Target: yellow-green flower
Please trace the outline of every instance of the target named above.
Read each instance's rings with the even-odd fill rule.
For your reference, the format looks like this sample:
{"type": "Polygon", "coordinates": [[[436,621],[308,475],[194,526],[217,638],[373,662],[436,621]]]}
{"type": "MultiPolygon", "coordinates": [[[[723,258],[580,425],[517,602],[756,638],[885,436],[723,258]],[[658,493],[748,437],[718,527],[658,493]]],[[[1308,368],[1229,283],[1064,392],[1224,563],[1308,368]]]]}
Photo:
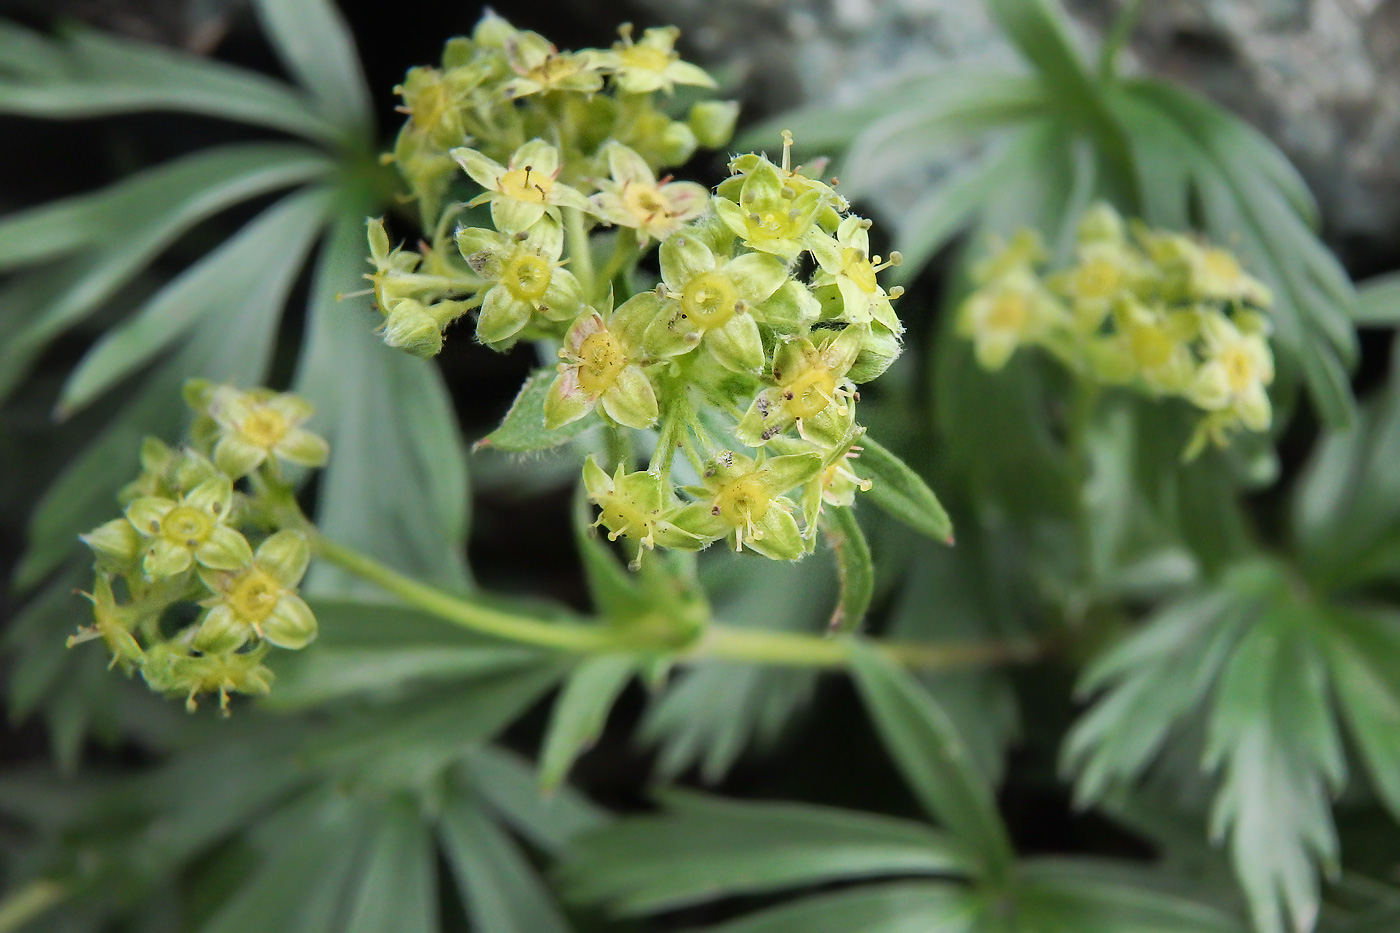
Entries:
{"type": "Polygon", "coordinates": [[[550,321],[570,321],[577,316],[583,304],[582,288],[576,278],[559,263],[563,247],[563,234],[559,224],[546,216],[524,233],[509,235],[481,228],[460,228],[455,235],[458,249],[471,267],[488,285],[480,294],[481,308],[476,331],[478,339],[489,345],[502,346],[517,336],[536,314],[550,321]]]}
{"type": "Polygon", "coordinates": [[[193,713],[197,707],[196,697],[205,693],[219,693],[220,712],[227,716],[229,694],[266,695],[270,689],[274,674],[262,663],[268,650],[268,645],[260,645],[246,652],[228,652],[213,654],[194,654],[173,640],[156,644],[147,650],[141,666],[142,676],[153,690],[173,696],[186,695],[186,709],[193,713]]]}
{"type": "Polygon", "coordinates": [[[782,494],[808,482],[822,470],[822,457],[815,452],[774,457],[758,462],[741,454],[725,451],[707,464],[702,476],[703,487],[688,489],[700,500],[680,510],[673,521],[678,528],[704,539],[713,540],[724,537],[735,551],[748,548],[775,560],[793,560],[805,553],[806,545],[792,513],[795,505],[782,494]]]}
{"type": "Polygon", "coordinates": [[[826,204],[823,193],[813,187],[800,193],[785,183],[778,168],[766,159],[761,159],[744,177],[739,189],[737,202],[726,197],[717,196],[711,200],[718,215],[731,231],[753,249],[773,254],[789,262],[793,261],[807,246],[810,235],[816,227],[817,214],[826,204]]]}
{"type": "Polygon", "coordinates": [[[585,196],[575,189],[557,181],[560,170],[560,156],[557,147],[537,138],[523,144],[503,166],[473,148],[452,149],[450,155],[476,183],[484,189],[484,193],[467,203],[471,206],[489,202],[494,226],[503,232],[516,233],[527,230],[549,212],[558,220],[558,211],[563,206],[591,212],[592,206],[585,196]]]}
{"type": "Polygon", "coordinates": [[[178,501],[162,497],[142,497],[134,500],[125,508],[126,521],[145,539],[142,569],[146,578],[152,580],[183,573],[196,563],[212,569],[231,569],[241,565],[253,555],[243,535],[225,523],[232,508],[233,494],[232,483],[228,477],[221,475],[201,483],[178,501]]]}
{"type": "Polygon", "coordinates": [[[628,23],[619,28],[620,39],[605,56],[604,61],[612,76],[612,80],[621,91],[631,94],[641,94],[656,91],[672,92],[677,84],[704,87],[716,87],[714,79],[698,66],[681,60],[673,45],[681,32],[675,27],[659,27],[646,29],[638,42],[632,40],[632,25],[628,23]]]}
{"type": "Polygon", "coordinates": [[[866,324],[874,320],[896,335],[902,333],[903,327],[891,305],[891,299],[902,295],[900,287],[887,294],[877,281],[877,272],[900,264],[900,253],[894,252],[886,262],[878,255],[871,257],[868,231],[871,221],[851,215],[840,222],[834,240],[823,234],[815,234],[808,241],[808,247],[819,264],[821,271],[814,280],[814,288],[835,285],[843,302],[843,319],[855,324],[866,324]]]}
{"type": "Polygon", "coordinates": [[[846,376],[860,353],[865,327],[850,326],[836,333],[828,333],[817,346],[808,337],[785,341],[775,352],[772,372],[775,384],[758,395],[736,427],[736,436],[749,446],[760,447],[795,424],[803,436],[811,439],[814,434],[818,440],[839,438],[849,424],[854,390],[847,385],[846,376]]]}
{"type": "Polygon", "coordinates": [[[317,629],[314,613],[295,591],[309,564],[310,548],[305,536],[295,530],[283,530],[267,538],[244,565],[226,572],[202,572],[201,577],[215,596],[201,604],[208,609],[195,632],[194,645],[202,651],[217,654],[235,651],[255,636],[279,647],[294,649],[303,648],[315,638],[317,629]]]}
{"type": "Polygon", "coordinates": [[[213,450],[213,464],[235,479],[252,472],[270,457],[293,464],[310,467],[321,467],[327,460],[329,449],[325,440],[300,426],[315,412],[312,405],[305,399],[289,393],[276,393],[262,389],[244,392],[229,386],[221,386],[212,390],[208,402],[208,413],[217,425],[218,437],[213,450]]]}
{"type": "Polygon", "coordinates": [[[1055,328],[1066,321],[1067,313],[1029,271],[1009,271],[969,296],[959,310],[957,325],[959,333],[973,340],[979,365],[989,370],[996,370],[1003,367],[1018,347],[1041,340],[1055,328]]]}
{"type": "Polygon", "coordinates": [[[623,536],[636,540],[645,548],[652,549],[658,544],[664,547],[693,549],[702,547],[710,541],[676,527],[670,520],[681,506],[673,500],[669,483],[665,483],[659,474],[648,471],[625,473],[621,464],[610,477],[590,456],[583,466],[583,479],[589,499],[601,509],[595,525],[607,528],[609,541],[623,536]]]}
{"type": "Polygon", "coordinates": [[[585,309],[566,334],[557,376],[549,388],[544,405],[545,424],[551,430],[583,417],[600,404],[607,416],[617,423],[639,429],[655,424],[659,414],[659,406],[653,387],[640,366],[641,336],[649,319],[655,298],[652,292],[636,296],[614,311],[607,321],[594,309],[585,309]]]}
{"type": "Polygon", "coordinates": [[[1189,389],[1189,399],[1199,407],[1211,412],[1225,412],[1252,431],[1266,431],[1271,421],[1271,405],[1266,389],[1274,377],[1273,357],[1262,329],[1262,318],[1244,318],[1244,331],[1222,314],[1214,311],[1203,314],[1201,325],[1207,355],[1189,389]]]}
{"type": "Polygon", "coordinates": [[[679,229],[682,224],[704,213],[710,194],[704,186],[692,182],[674,181],[658,181],[655,174],[643,158],[627,146],[615,142],[606,147],[611,178],[597,181],[600,191],[591,198],[598,216],[612,224],[636,229],[639,243],[645,243],[648,237],[661,241],[679,229]]]}
{"type": "Polygon", "coordinates": [[[602,69],[606,63],[605,54],[594,51],[563,52],[538,33],[520,30],[507,45],[508,59],[517,76],[506,84],[502,90],[507,98],[515,99],[548,92],[567,91],[589,94],[600,90],[603,85],[602,69]]]}

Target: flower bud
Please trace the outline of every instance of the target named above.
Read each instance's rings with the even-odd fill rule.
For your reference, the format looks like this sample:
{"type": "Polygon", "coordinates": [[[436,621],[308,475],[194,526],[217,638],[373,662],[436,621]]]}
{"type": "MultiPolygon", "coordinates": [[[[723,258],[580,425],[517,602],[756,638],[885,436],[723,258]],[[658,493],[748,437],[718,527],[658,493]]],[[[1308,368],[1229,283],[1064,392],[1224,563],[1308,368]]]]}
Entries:
{"type": "Polygon", "coordinates": [[[718,149],[723,147],[732,139],[739,111],[738,101],[701,101],[693,105],[690,111],[687,123],[699,145],[711,149],[718,149]]]}
{"type": "Polygon", "coordinates": [[[656,153],[659,157],[662,165],[679,165],[689,160],[698,147],[696,135],[687,124],[679,122],[671,122],[663,132],[657,142],[656,153]]]}
{"type": "Polygon", "coordinates": [[[423,358],[430,358],[441,352],[443,345],[443,335],[436,319],[421,303],[412,299],[404,299],[396,304],[392,311],[388,314],[382,326],[383,340],[389,346],[399,348],[423,358]]]}
{"type": "Polygon", "coordinates": [[[851,381],[860,384],[870,382],[884,373],[900,355],[902,348],[900,338],[878,324],[872,324],[869,333],[862,342],[860,352],[847,375],[851,381]]]}

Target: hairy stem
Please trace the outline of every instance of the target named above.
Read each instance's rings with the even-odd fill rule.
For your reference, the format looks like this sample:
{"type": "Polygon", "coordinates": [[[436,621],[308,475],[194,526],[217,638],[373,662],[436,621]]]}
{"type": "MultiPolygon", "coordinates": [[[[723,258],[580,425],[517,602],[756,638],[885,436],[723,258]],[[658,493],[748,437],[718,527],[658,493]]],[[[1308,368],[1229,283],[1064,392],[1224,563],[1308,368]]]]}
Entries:
{"type": "MultiPolygon", "coordinates": [[[[410,578],[369,557],[338,544],[317,533],[311,533],[316,555],[400,598],[409,605],[467,629],[524,644],[568,652],[592,654],[613,652],[674,653],[680,661],[721,660],[805,667],[838,668],[850,662],[849,639],[711,624],[693,645],[679,650],[640,639],[635,631],[616,630],[584,619],[547,621],[505,611],[453,595],[410,578]]],[[[879,642],[879,648],[893,660],[912,669],[935,670],[1029,661],[1041,654],[1041,647],[1031,642],[992,641],[957,643],[879,642]]]]}

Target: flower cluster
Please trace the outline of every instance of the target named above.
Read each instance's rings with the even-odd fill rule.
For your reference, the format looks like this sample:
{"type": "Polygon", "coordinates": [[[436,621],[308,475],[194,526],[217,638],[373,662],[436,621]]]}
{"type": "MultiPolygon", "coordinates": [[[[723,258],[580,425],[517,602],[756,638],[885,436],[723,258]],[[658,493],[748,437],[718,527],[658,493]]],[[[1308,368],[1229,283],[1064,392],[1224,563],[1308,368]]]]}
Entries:
{"type": "Polygon", "coordinates": [[[224,710],[230,693],[262,694],[270,687],[271,673],[262,663],[270,648],[302,649],[316,637],[316,619],[296,590],[312,554],[282,466],[323,466],[328,452],[325,441],[301,426],[313,413],[305,399],[264,390],[243,391],[196,381],[186,385],[186,399],[196,413],[189,444],[176,449],[153,437],[141,444],[141,474],[119,494],[125,513],[81,537],[95,554],[94,622],[69,639],[69,645],[101,638],[113,655],[113,664],[140,671],[152,690],[185,697],[192,710],[200,693],[217,692],[224,710]]]}
{"type": "Polygon", "coordinates": [[[402,88],[410,115],[394,155],[414,194],[428,206],[424,227],[437,234],[419,250],[393,249],[380,221],[370,225],[372,275],[386,342],[427,357],[441,351],[443,329],[455,318],[475,310],[477,340],[500,351],[528,338],[556,348],[561,361],[537,418],[549,432],[589,417],[613,429],[656,430],[648,469],[633,472],[627,455],[611,474],[590,460],[584,467],[584,484],[610,536],[650,547],[700,548],[721,539],[775,559],[796,559],[813,549],[821,508],[850,506],[855,490],[870,486],[846,465],[863,430],[856,423],[857,386],[880,375],[898,356],[903,328],[877,273],[900,260],[873,255],[867,221],[828,183],[791,165],[788,133],[779,163],[759,154],[739,155],[716,191],[657,174],[691,155],[697,144],[722,145],[733,127],[734,107],[717,101],[695,104],[684,124],[665,117],[656,100],[678,85],[711,86],[708,75],[675,57],[675,29],[651,29],[635,42],[627,26],[613,49],[563,52],[489,14],[471,38],[449,42],[441,69],[413,69],[402,88]],[[489,205],[490,226],[449,225],[471,207],[489,205]],[[462,203],[439,205],[452,180],[473,182],[462,203]],[[659,276],[639,264],[655,246],[659,276]],[[424,170],[426,151],[442,172],[424,170]],[[594,258],[609,256],[597,273],[594,258]]]}
{"type": "Polygon", "coordinates": [[[1050,274],[1042,273],[1046,255],[1034,235],[1023,231],[982,262],[974,272],[979,287],[961,305],[957,324],[961,333],[974,341],[976,358],[987,370],[999,369],[1021,345],[1041,345],[1082,377],[1098,383],[1130,386],[1152,395],[1181,397],[1205,413],[1184,454],[1195,458],[1209,441],[1224,447],[1232,431],[1266,431],[1272,418],[1267,389],[1275,373],[1268,341],[1270,293],[1262,283],[1245,273],[1231,253],[1184,235],[1151,230],[1135,224],[1130,231],[1112,208],[1096,204],[1081,221],[1073,266],[1050,274]]]}

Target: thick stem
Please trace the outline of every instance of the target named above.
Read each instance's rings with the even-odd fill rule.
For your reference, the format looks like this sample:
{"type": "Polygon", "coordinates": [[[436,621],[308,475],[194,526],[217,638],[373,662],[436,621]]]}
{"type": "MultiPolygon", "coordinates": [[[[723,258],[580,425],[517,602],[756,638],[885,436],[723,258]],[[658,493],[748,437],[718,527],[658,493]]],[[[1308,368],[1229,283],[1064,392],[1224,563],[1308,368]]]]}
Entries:
{"type": "Polygon", "coordinates": [[[35,918],[41,915],[68,895],[67,888],[59,882],[47,879],[38,879],[8,894],[0,903],[0,933],[5,933],[22,928],[35,918]]]}
{"type": "MultiPolygon", "coordinates": [[[[399,597],[407,604],[467,629],[528,645],[574,653],[651,653],[675,651],[674,647],[638,641],[636,633],[579,621],[544,621],[484,606],[452,595],[412,579],[372,559],[313,532],[312,541],[317,555],[399,597]]],[[[679,660],[720,660],[822,668],[844,667],[849,661],[849,640],[807,634],[750,629],[711,624],[693,647],[676,652],[679,660]]],[[[935,670],[1028,661],[1040,654],[1040,646],[1028,642],[932,643],[890,642],[879,646],[892,660],[912,668],[935,670]]]]}

